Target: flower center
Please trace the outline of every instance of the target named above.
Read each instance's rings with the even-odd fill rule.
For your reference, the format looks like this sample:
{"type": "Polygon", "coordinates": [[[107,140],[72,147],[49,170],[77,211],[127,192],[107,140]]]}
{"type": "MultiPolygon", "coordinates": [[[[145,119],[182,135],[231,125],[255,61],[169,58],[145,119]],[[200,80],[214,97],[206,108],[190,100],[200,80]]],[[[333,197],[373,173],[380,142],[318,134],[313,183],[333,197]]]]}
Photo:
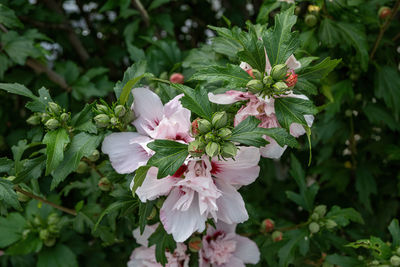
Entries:
{"type": "Polygon", "coordinates": [[[220,265],[227,263],[230,259],[233,253],[236,249],[236,241],[234,240],[228,239],[224,232],[218,231],[212,236],[207,238],[208,243],[204,250],[204,256],[211,264],[215,264],[220,265]]]}

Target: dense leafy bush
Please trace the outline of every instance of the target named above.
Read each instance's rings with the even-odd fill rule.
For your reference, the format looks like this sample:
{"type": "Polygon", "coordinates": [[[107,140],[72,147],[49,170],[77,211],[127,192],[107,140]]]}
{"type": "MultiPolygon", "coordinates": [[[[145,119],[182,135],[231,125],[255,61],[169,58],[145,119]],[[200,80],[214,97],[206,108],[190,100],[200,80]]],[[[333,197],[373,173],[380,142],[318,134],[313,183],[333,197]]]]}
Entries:
{"type": "Polygon", "coordinates": [[[236,265],[229,261],[228,266],[243,266],[243,262],[266,266],[400,266],[400,229],[398,221],[400,186],[400,145],[398,139],[400,128],[399,0],[243,1],[124,1],[56,1],[2,1],[0,5],[0,124],[0,261],[3,266],[113,266],[139,266],[139,254],[159,263],[199,265],[199,261],[222,264],[235,255],[236,265]],[[167,210],[177,193],[193,197],[205,205],[202,215],[194,221],[183,216],[183,206],[192,202],[176,198],[179,208],[167,210]],[[209,178],[208,189],[192,189],[188,182],[209,178]],[[230,233],[220,221],[237,226],[237,235],[230,233]],[[238,254],[240,244],[248,244],[248,253],[238,254]],[[207,231],[202,226],[207,219],[207,231]]]}

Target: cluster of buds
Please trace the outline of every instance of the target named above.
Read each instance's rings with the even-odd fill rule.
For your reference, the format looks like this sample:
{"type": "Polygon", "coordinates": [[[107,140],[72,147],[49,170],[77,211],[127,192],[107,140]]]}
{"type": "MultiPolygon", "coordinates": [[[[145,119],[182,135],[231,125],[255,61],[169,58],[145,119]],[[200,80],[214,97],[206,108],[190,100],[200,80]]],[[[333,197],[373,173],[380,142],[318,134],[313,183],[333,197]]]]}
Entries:
{"type": "Polygon", "coordinates": [[[275,223],[272,219],[266,218],[268,219],[263,220],[260,226],[260,232],[268,234],[270,234],[271,238],[273,242],[278,242],[282,240],[283,238],[283,234],[281,231],[275,230],[274,232],[275,227],[275,223]]]}
{"type": "Polygon", "coordinates": [[[192,134],[196,139],[189,144],[188,149],[190,154],[195,157],[200,157],[205,153],[210,157],[221,156],[224,158],[232,158],[236,156],[237,152],[237,148],[234,143],[230,142],[229,139],[231,136],[232,132],[228,124],[228,115],[224,111],[220,112],[217,112],[213,114],[211,122],[205,119],[201,119],[199,118],[192,122],[192,134]]]}
{"type": "Polygon", "coordinates": [[[254,80],[249,81],[246,86],[247,86],[248,90],[254,94],[258,94],[263,97],[267,96],[269,97],[278,96],[283,94],[287,94],[289,90],[290,90],[296,85],[297,81],[297,74],[295,74],[293,70],[288,70],[287,64],[278,64],[273,67],[271,71],[270,76],[264,76],[260,72],[256,70],[252,70],[252,77],[254,77],[254,80]]]}
{"type": "Polygon", "coordinates": [[[23,232],[23,238],[27,238],[31,232],[37,232],[40,238],[46,246],[51,247],[56,243],[56,239],[59,235],[61,228],[60,223],[61,221],[59,215],[56,213],[50,213],[46,220],[43,220],[41,217],[37,216],[33,219],[33,221],[28,224],[31,227],[23,232]]]}
{"type": "Polygon", "coordinates": [[[329,230],[331,230],[337,227],[337,223],[333,220],[324,218],[327,210],[327,207],[324,205],[318,205],[314,210],[310,217],[311,221],[308,227],[311,234],[315,234],[319,232],[322,227],[324,227],[329,230]]]}
{"type": "Polygon", "coordinates": [[[119,105],[113,104],[111,107],[105,102],[103,100],[101,104],[96,104],[96,108],[94,110],[95,114],[97,114],[94,118],[96,125],[101,128],[119,128],[133,120],[133,113],[131,110],[127,110],[123,105],[119,105]]]}
{"type": "Polygon", "coordinates": [[[29,117],[26,121],[28,124],[36,126],[36,125],[43,123],[48,130],[54,130],[60,127],[66,127],[68,122],[70,119],[70,114],[65,111],[65,109],[62,109],[57,103],[53,102],[49,102],[47,107],[46,108],[46,112],[42,113],[35,113],[29,117]]]}

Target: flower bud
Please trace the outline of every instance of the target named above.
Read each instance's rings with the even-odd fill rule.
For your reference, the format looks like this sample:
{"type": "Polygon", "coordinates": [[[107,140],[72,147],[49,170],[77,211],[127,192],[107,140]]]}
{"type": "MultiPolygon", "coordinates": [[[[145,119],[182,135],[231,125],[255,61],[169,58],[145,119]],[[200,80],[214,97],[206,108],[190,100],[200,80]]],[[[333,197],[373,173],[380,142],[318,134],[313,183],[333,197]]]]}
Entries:
{"type": "Polygon", "coordinates": [[[82,174],[86,172],[88,167],[87,163],[83,161],[80,161],[76,170],[77,173],[82,174]]]}
{"type": "Polygon", "coordinates": [[[309,225],[309,229],[311,233],[315,234],[315,233],[319,232],[320,228],[319,224],[315,222],[311,222],[309,225]]]}
{"type": "Polygon", "coordinates": [[[48,230],[46,229],[42,229],[41,231],[40,229],[39,235],[40,239],[44,240],[48,238],[49,238],[50,234],[48,230]]]}
{"type": "Polygon", "coordinates": [[[89,157],[88,155],[88,159],[93,162],[97,161],[98,160],[100,156],[100,153],[96,148],[89,157]]]}
{"type": "Polygon", "coordinates": [[[113,116],[110,120],[111,125],[115,126],[116,125],[117,125],[119,121],[118,122],[118,118],[114,117],[113,116]]]}
{"type": "Polygon", "coordinates": [[[199,157],[203,155],[205,146],[205,144],[198,139],[197,139],[194,141],[190,142],[188,146],[188,150],[191,155],[195,157],[199,157]]]}
{"type": "Polygon", "coordinates": [[[274,229],[275,224],[273,220],[269,219],[265,219],[262,223],[262,227],[261,231],[264,232],[272,232],[274,229]]]}
{"type": "Polygon", "coordinates": [[[198,124],[198,120],[200,119],[195,119],[191,124],[191,132],[193,136],[197,136],[199,133],[198,124]]]}
{"type": "Polygon", "coordinates": [[[319,206],[315,207],[314,212],[318,214],[320,217],[321,218],[325,216],[327,209],[326,205],[317,205],[319,206]]]}
{"type": "Polygon", "coordinates": [[[396,251],[396,254],[400,256],[400,247],[398,247],[396,251]]]}
{"type": "Polygon", "coordinates": [[[47,218],[47,224],[52,225],[53,225],[57,224],[60,220],[59,215],[56,213],[51,213],[47,218]]]}
{"type": "Polygon", "coordinates": [[[298,79],[298,75],[293,72],[295,71],[292,71],[288,73],[286,77],[287,77],[285,81],[286,85],[291,88],[293,88],[297,83],[298,79]]]}
{"type": "Polygon", "coordinates": [[[209,142],[206,147],[205,150],[206,154],[210,157],[214,157],[218,155],[220,151],[220,145],[217,143],[213,142],[209,142]]]}
{"type": "Polygon", "coordinates": [[[117,105],[114,110],[114,114],[118,117],[123,117],[125,115],[126,111],[125,107],[122,105],[117,105]]]}
{"type": "Polygon", "coordinates": [[[254,78],[258,80],[262,80],[263,76],[261,72],[255,69],[252,70],[253,78],[254,78]]]}
{"type": "Polygon", "coordinates": [[[288,88],[287,84],[284,82],[276,82],[273,86],[273,87],[277,93],[281,93],[287,90],[288,88]]]}
{"type": "Polygon", "coordinates": [[[318,20],[316,16],[312,14],[307,14],[305,17],[305,21],[306,25],[310,27],[314,27],[317,24],[318,20]]]}
{"type": "Polygon", "coordinates": [[[209,133],[205,134],[204,138],[206,142],[209,142],[214,140],[215,138],[214,134],[211,132],[207,132],[209,133]]]}
{"type": "Polygon", "coordinates": [[[58,234],[60,230],[61,229],[57,226],[59,225],[52,224],[54,225],[49,225],[48,229],[50,233],[54,234],[58,234]]]}
{"type": "Polygon", "coordinates": [[[316,221],[320,219],[320,218],[319,214],[314,212],[313,214],[312,212],[311,219],[314,221],[316,221]]]}
{"type": "Polygon", "coordinates": [[[282,232],[278,231],[274,231],[272,234],[272,238],[274,242],[278,242],[282,240],[283,235],[282,232]]]}
{"type": "Polygon", "coordinates": [[[99,190],[105,191],[109,191],[111,189],[112,185],[108,178],[106,177],[104,177],[99,180],[98,187],[101,189],[99,190]]]}
{"type": "Polygon", "coordinates": [[[18,199],[18,201],[23,202],[28,202],[26,201],[30,200],[30,197],[20,192],[16,192],[18,199]]]}
{"type": "Polygon", "coordinates": [[[278,64],[273,67],[271,71],[271,77],[276,81],[282,80],[285,76],[287,74],[288,66],[287,68],[286,64],[278,64]]]}
{"type": "Polygon", "coordinates": [[[189,241],[188,246],[190,250],[190,251],[195,253],[201,250],[202,246],[202,241],[200,237],[194,236],[196,237],[192,237],[189,241]]]}
{"type": "Polygon", "coordinates": [[[236,156],[237,154],[237,147],[231,142],[224,142],[222,145],[221,149],[221,153],[222,157],[227,158],[232,158],[236,156]]]}
{"type": "Polygon", "coordinates": [[[49,102],[48,105],[49,111],[57,115],[61,113],[62,109],[61,108],[57,103],[53,102],[49,102]]]}
{"type": "Polygon", "coordinates": [[[110,120],[109,116],[108,116],[104,114],[100,114],[96,116],[95,115],[94,120],[95,122],[98,127],[107,127],[109,124],[110,120]]]}
{"type": "Polygon", "coordinates": [[[175,83],[182,84],[184,83],[184,76],[180,73],[173,73],[170,77],[170,79],[169,79],[171,83],[175,83]]]}
{"type": "Polygon", "coordinates": [[[209,132],[210,132],[210,131],[212,127],[211,123],[208,120],[204,119],[198,119],[197,121],[198,125],[198,129],[201,134],[205,134],[209,132]]]}
{"type": "Polygon", "coordinates": [[[318,13],[320,11],[320,7],[315,5],[309,5],[308,7],[308,11],[311,13],[318,13]]]}
{"type": "Polygon", "coordinates": [[[337,225],[337,224],[334,220],[328,219],[325,224],[326,228],[329,230],[330,230],[336,227],[337,225]]]}
{"type": "Polygon", "coordinates": [[[33,223],[35,226],[39,226],[43,223],[42,222],[39,216],[36,216],[33,221],[33,223]]]}
{"type": "Polygon", "coordinates": [[[217,129],[221,128],[226,126],[228,122],[228,117],[225,111],[221,111],[213,114],[212,119],[212,125],[217,129]]]}
{"type": "Polygon", "coordinates": [[[232,133],[232,131],[230,129],[226,128],[222,128],[218,130],[218,136],[222,138],[222,139],[226,139],[230,137],[232,133]]]}
{"type": "Polygon", "coordinates": [[[44,240],[44,245],[48,247],[54,246],[54,245],[56,242],[56,238],[52,237],[53,238],[48,238],[44,240]]]}
{"type": "Polygon", "coordinates": [[[400,257],[396,255],[393,255],[390,259],[391,264],[394,266],[400,266],[400,257]]]}
{"type": "Polygon", "coordinates": [[[57,129],[60,125],[60,122],[56,119],[52,118],[53,119],[49,119],[45,124],[45,125],[49,130],[53,130],[57,129]]]}
{"type": "Polygon", "coordinates": [[[63,113],[60,115],[60,119],[64,122],[67,122],[69,120],[70,116],[68,113],[63,113]]]}
{"type": "Polygon", "coordinates": [[[42,113],[41,115],[41,119],[42,123],[45,123],[50,119],[50,115],[46,113],[42,113]]]}
{"type": "Polygon", "coordinates": [[[378,15],[380,19],[385,19],[389,17],[392,12],[390,8],[386,6],[383,6],[379,9],[378,14],[378,15]]]}
{"type": "Polygon", "coordinates": [[[264,86],[263,87],[263,83],[259,80],[250,80],[246,85],[246,86],[250,92],[254,93],[255,94],[256,94],[262,91],[264,86]]]}
{"type": "Polygon", "coordinates": [[[40,124],[41,118],[38,114],[34,114],[30,116],[26,121],[28,124],[33,125],[35,126],[40,124]]]}
{"type": "Polygon", "coordinates": [[[272,77],[270,76],[265,76],[263,79],[263,81],[264,85],[268,86],[268,87],[272,85],[274,81],[272,77]]]}
{"type": "Polygon", "coordinates": [[[98,112],[103,113],[105,114],[109,112],[108,107],[104,105],[100,104],[96,104],[96,108],[98,112]]]}

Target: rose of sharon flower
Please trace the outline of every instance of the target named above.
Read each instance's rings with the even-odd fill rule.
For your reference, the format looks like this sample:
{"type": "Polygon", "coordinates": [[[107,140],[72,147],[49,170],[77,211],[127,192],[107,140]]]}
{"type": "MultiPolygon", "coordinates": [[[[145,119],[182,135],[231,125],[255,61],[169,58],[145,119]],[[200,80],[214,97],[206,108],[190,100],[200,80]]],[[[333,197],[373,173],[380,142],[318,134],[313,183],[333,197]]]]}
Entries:
{"type": "Polygon", "coordinates": [[[167,233],[172,234],[176,242],[183,242],[192,235],[196,231],[202,232],[205,228],[205,221],[211,216],[215,221],[220,220],[230,224],[244,222],[249,218],[242,197],[237,191],[238,187],[252,183],[258,176],[260,169],[258,165],[260,156],[258,148],[252,147],[241,147],[235,159],[228,159],[224,161],[218,161],[217,157],[210,160],[205,155],[201,160],[195,159],[189,160],[187,164],[182,165],[175,174],[161,179],[157,179],[157,174],[158,170],[155,166],[150,168],[143,183],[135,192],[143,203],[148,200],[153,200],[161,196],[168,195],[160,211],[160,218],[167,233]]]}
{"type": "Polygon", "coordinates": [[[260,259],[260,253],[256,243],[246,237],[240,236],[235,233],[236,224],[226,224],[222,222],[218,222],[216,225],[216,229],[209,225],[207,229],[207,235],[203,237],[202,244],[202,248],[199,252],[199,267],[245,267],[245,264],[256,264],[260,259]]]}
{"type": "MultiPolygon", "coordinates": [[[[141,236],[139,228],[138,228],[133,231],[133,235],[140,247],[134,249],[127,264],[128,267],[162,267],[162,265],[156,261],[155,254],[155,245],[148,247],[148,238],[154,233],[158,226],[158,223],[150,226],[146,225],[143,233],[141,236]]],[[[176,243],[177,246],[174,253],[167,252],[166,255],[167,260],[166,267],[188,267],[189,261],[189,257],[186,253],[187,248],[185,244],[181,243],[176,243]]]]}
{"type": "Polygon", "coordinates": [[[158,96],[148,88],[136,88],[132,90],[134,100],[132,108],[137,118],[133,123],[138,132],[130,132],[112,133],[105,138],[102,145],[102,149],[103,153],[108,154],[112,165],[117,172],[122,174],[131,173],[141,166],[145,165],[154,152],[147,147],[147,144],[155,139],[168,139],[181,141],[187,143],[191,141],[190,130],[191,125],[190,118],[191,113],[188,109],[183,108],[179,100],[184,95],[178,95],[164,106],[158,96]]]}
{"type": "MultiPolygon", "coordinates": [[[[275,113],[274,98],[256,96],[250,92],[242,92],[233,90],[229,90],[223,94],[219,94],[215,95],[211,93],[208,94],[210,101],[219,104],[231,104],[239,101],[248,100],[247,104],[241,107],[237,114],[235,115],[234,124],[235,126],[244,120],[249,116],[254,116],[261,121],[258,127],[269,128],[281,127],[278,121],[275,113]]],[[[260,153],[264,157],[277,159],[281,157],[287,146],[282,147],[273,139],[267,136],[266,135],[266,140],[270,143],[260,149],[260,153]]],[[[294,71],[302,66],[301,65],[292,54],[285,63],[288,68],[288,74],[286,82],[289,86],[294,86],[297,81],[297,76],[294,71]]],[[[306,132],[303,126],[297,123],[292,123],[290,126],[290,134],[295,137],[298,137],[302,135],[306,132]]],[[[288,94],[279,96],[280,97],[288,97],[304,99],[309,99],[304,95],[299,95],[289,92],[288,94]]],[[[305,115],[304,117],[309,127],[311,127],[314,119],[314,115],[305,115]]],[[[252,69],[250,65],[242,61],[240,67],[249,73],[252,69]]],[[[267,55],[266,56],[266,72],[268,76],[272,68],[267,55]]]]}

